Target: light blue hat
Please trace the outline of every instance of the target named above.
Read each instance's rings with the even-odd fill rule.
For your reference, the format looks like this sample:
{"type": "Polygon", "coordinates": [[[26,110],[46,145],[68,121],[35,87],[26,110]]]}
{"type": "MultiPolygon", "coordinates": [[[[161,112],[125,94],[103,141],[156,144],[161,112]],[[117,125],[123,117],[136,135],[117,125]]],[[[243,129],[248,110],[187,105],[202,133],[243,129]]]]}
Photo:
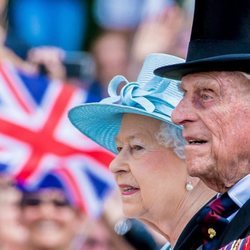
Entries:
{"type": "Polygon", "coordinates": [[[178,89],[178,82],[170,79],[160,77],[153,74],[154,70],[159,67],[184,62],[183,59],[171,55],[156,53],[154,53],[147,56],[136,82],[130,82],[124,77],[119,75],[114,77],[110,82],[108,88],[108,92],[110,96],[97,103],[88,103],[77,106],[73,108],[69,111],[69,118],[73,125],[85,135],[100,145],[112,152],[117,154],[115,139],[119,131],[122,119],[124,113],[143,115],[157,119],[174,125],[171,120],[171,113],[182,97],[182,93],[178,89]],[[117,91],[122,84],[122,87],[120,93],[117,91]]]}

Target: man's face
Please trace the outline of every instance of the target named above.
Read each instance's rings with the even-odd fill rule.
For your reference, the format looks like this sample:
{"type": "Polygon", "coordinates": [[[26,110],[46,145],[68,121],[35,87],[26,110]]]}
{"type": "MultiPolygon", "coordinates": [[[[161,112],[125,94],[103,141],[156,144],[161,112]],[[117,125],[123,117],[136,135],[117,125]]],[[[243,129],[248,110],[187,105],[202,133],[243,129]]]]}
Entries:
{"type": "Polygon", "coordinates": [[[183,135],[188,143],[185,149],[188,170],[191,175],[199,177],[210,187],[217,191],[222,192],[226,190],[241,178],[250,172],[250,129],[249,125],[250,117],[250,83],[240,73],[220,72],[203,73],[191,74],[184,77],[181,86],[184,93],[184,97],[172,114],[172,118],[175,123],[183,126],[183,135]]]}

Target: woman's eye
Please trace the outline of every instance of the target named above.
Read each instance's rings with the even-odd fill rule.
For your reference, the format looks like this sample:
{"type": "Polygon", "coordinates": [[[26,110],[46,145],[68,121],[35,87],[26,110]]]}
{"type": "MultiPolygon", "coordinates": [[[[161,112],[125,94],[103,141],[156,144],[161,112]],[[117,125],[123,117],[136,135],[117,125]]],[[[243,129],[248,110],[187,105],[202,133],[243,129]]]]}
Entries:
{"type": "Polygon", "coordinates": [[[121,152],[122,148],[121,146],[117,146],[117,148],[116,146],[117,152],[121,152]]]}
{"type": "Polygon", "coordinates": [[[131,147],[132,151],[139,151],[145,149],[141,146],[139,145],[134,145],[132,146],[131,147]]]}

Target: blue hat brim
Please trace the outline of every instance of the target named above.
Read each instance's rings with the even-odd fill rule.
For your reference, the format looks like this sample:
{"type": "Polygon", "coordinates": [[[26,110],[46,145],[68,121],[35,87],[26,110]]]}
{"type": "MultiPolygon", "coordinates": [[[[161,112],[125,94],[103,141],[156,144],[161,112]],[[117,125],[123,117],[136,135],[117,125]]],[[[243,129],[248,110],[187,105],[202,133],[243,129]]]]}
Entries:
{"type": "Polygon", "coordinates": [[[171,117],[166,116],[159,113],[148,113],[148,112],[138,108],[116,104],[92,103],[87,103],[75,107],[70,110],[68,116],[71,122],[78,130],[101,146],[114,153],[117,153],[115,139],[120,129],[123,114],[134,114],[141,115],[154,118],[162,121],[167,122],[173,125],[171,121],[171,117]]]}
{"type": "Polygon", "coordinates": [[[250,69],[249,65],[250,59],[250,54],[232,54],[230,55],[225,55],[217,56],[206,58],[190,61],[183,63],[170,65],[161,67],[156,69],[154,73],[159,76],[177,80],[181,80],[182,77],[188,74],[196,73],[200,72],[217,71],[239,71],[247,73],[250,73],[250,69]]]}

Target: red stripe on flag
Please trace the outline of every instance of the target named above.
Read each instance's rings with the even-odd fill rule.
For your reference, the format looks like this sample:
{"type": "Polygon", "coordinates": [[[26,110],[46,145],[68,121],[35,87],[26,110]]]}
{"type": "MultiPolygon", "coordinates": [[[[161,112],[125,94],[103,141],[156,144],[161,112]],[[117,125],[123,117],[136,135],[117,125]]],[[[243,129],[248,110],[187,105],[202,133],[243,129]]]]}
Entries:
{"type": "Polygon", "coordinates": [[[105,165],[109,165],[109,164],[113,158],[112,154],[105,151],[98,147],[95,149],[79,149],[77,148],[59,141],[53,138],[52,135],[47,135],[43,133],[43,130],[39,131],[35,131],[8,121],[4,120],[0,118],[0,129],[1,127],[0,133],[8,136],[25,143],[29,144],[29,146],[33,148],[33,152],[36,152],[36,154],[52,154],[60,156],[69,156],[73,154],[82,154],[90,157],[95,159],[99,162],[105,165]]]}
{"type": "Polygon", "coordinates": [[[68,85],[64,84],[63,84],[59,94],[51,110],[50,109],[50,113],[48,116],[49,118],[45,124],[43,128],[44,133],[46,133],[50,136],[54,134],[53,133],[57,126],[60,120],[61,118],[62,120],[63,115],[67,113],[69,108],[70,101],[74,95],[76,90],[76,89],[68,85]]]}
{"type": "Polygon", "coordinates": [[[25,99],[24,101],[21,94],[17,91],[15,86],[16,86],[17,83],[13,82],[10,77],[8,73],[6,72],[4,67],[3,64],[0,64],[0,75],[4,78],[5,82],[11,91],[21,107],[29,114],[33,113],[32,112],[32,111],[28,105],[26,104],[25,99]]]}
{"type": "Polygon", "coordinates": [[[65,168],[61,167],[63,168],[59,168],[55,171],[66,181],[64,183],[68,186],[66,187],[71,189],[71,194],[74,196],[76,204],[81,210],[82,212],[87,213],[86,203],[85,205],[84,201],[85,200],[78,187],[76,183],[76,181],[72,175],[72,174],[69,169],[65,168]]]}
{"type": "MultiPolygon", "coordinates": [[[[102,167],[107,168],[114,157],[109,153],[98,146],[96,149],[89,149],[83,150],[62,142],[55,138],[54,134],[60,120],[67,112],[72,99],[77,91],[73,86],[64,84],[61,89],[57,98],[53,105],[52,109],[48,118],[43,126],[37,130],[31,129],[6,120],[0,118],[0,132],[6,135],[29,145],[31,153],[24,166],[23,165],[16,177],[20,180],[24,180],[28,178],[35,171],[39,164],[39,162],[45,155],[50,154],[55,155],[61,157],[70,156],[78,154],[85,156],[83,157],[91,158],[96,161],[100,163],[102,167]]],[[[84,137],[81,138],[84,140],[84,137]]]]}

